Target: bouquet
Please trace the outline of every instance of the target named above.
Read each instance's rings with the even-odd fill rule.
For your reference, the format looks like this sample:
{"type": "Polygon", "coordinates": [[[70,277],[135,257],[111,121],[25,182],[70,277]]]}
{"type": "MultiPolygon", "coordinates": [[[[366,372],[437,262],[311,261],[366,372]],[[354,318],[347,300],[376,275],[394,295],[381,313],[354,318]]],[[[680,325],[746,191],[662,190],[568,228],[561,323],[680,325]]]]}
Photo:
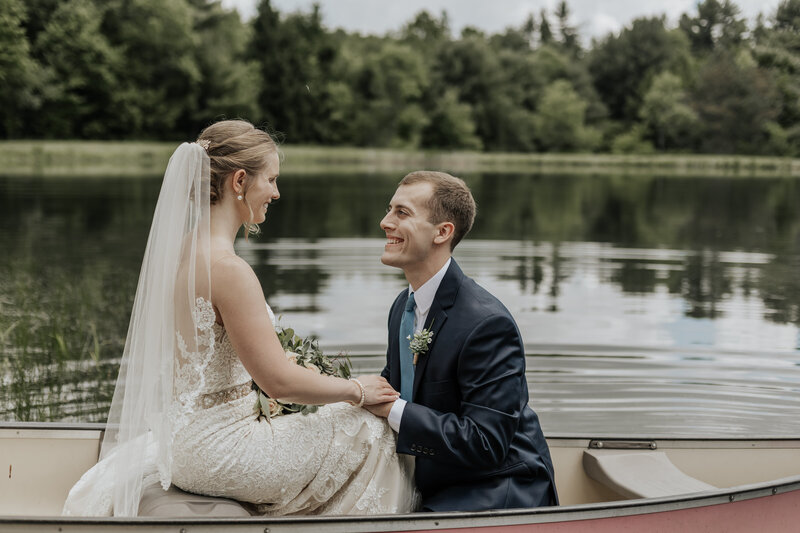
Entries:
{"type": "MultiPolygon", "coordinates": [[[[324,375],[340,377],[346,379],[350,379],[352,366],[348,356],[341,354],[332,358],[324,355],[315,339],[304,339],[294,333],[293,329],[276,326],[275,330],[288,360],[293,363],[310,369],[324,375]]],[[[268,419],[278,416],[296,413],[307,414],[317,412],[318,406],[293,403],[271,398],[258,388],[254,381],[254,387],[259,393],[259,401],[262,414],[268,419]]]]}

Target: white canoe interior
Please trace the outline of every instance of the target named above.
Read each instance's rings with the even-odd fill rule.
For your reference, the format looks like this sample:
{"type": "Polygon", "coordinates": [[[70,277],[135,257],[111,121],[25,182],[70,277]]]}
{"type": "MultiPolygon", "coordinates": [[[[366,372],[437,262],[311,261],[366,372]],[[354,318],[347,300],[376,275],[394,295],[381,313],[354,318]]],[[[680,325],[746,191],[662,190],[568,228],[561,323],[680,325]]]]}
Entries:
{"type": "MultiPolygon", "coordinates": [[[[557,484],[562,506],[640,498],[652,498],[747,485],[800,475],[800,439],[675,439],[669,440],[555,437],[548,440],[555,467],[557,484]]],[[[41,424],[2,424],[0,428],[0,504],[0,516],[59,516],[68,491],[80,476],[97,461],[102,428],[95,425],[41,424]]]]}

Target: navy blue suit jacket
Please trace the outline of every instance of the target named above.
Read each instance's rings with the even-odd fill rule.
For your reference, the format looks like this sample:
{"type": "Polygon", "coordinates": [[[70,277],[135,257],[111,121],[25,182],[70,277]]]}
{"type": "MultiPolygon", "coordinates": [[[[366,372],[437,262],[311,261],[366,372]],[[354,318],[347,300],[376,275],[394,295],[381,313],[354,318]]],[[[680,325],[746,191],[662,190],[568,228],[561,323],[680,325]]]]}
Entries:
{"type": "MultiPolygon", "coordinates": [[[[397,452],[416,456],[416,484],[421,492],[423,509],[428,511],[477,510],[546,506],[558,504],[551,457],[536,414],[529,406],[523,343],[515,321],[502,303],[464,274],[453,259],[436,294],[425,325],[434,334],[428,352],[419,356],[415,371],[413,401],[406,405],[398,434],[397,452]]],[[[387,364],[382,374],[396,390],[400,390],[399,328],[408,290],[398,296],[390,310],[387,364]]]]}

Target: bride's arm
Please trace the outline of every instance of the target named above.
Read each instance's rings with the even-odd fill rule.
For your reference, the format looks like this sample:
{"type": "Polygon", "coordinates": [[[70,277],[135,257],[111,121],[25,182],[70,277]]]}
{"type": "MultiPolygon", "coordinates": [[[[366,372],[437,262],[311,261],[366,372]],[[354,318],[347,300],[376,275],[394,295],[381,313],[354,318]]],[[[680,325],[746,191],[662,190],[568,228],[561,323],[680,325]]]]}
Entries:
{"type": "MultiPolygon", "coordinates": [[[[230,340],[245,368],[262,390],[270,397],[297,403],[310,404],[323,404],[344,401],[359,402],[361,398],[360,388],[355,382],[336,377],[324,376],[288,361],[268,315],[261,286],[251,267],[239,257],[232,257],[218,262],[212,271],[212,300],[221,316],[230,340]]],[[[366,390],[366,405],[396,400],[398,395],[385,379],[377,376],[364,376],[361,380],[366,390]]]]}

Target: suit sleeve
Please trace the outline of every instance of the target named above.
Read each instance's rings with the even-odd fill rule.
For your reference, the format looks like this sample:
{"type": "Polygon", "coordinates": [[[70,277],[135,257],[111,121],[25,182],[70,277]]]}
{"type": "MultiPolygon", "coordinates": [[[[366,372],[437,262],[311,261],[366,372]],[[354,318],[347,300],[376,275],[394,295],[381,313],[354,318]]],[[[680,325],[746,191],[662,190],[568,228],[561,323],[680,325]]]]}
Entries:
{"type": "Polygon", "coordinates": [[[434,460],[450,463],[472,469],[497,467],[504,461],[517,428],[523,408],[527,403],[524,352],[519,331],[509,315],[493,315],[483,320],[469,335],[458,358],[457,380],[461,396],[459,413],[443,413],[418,404],[410,403],[406,405],[398,435],[397,451],[401,453],[430,456],[434,460]]]}

